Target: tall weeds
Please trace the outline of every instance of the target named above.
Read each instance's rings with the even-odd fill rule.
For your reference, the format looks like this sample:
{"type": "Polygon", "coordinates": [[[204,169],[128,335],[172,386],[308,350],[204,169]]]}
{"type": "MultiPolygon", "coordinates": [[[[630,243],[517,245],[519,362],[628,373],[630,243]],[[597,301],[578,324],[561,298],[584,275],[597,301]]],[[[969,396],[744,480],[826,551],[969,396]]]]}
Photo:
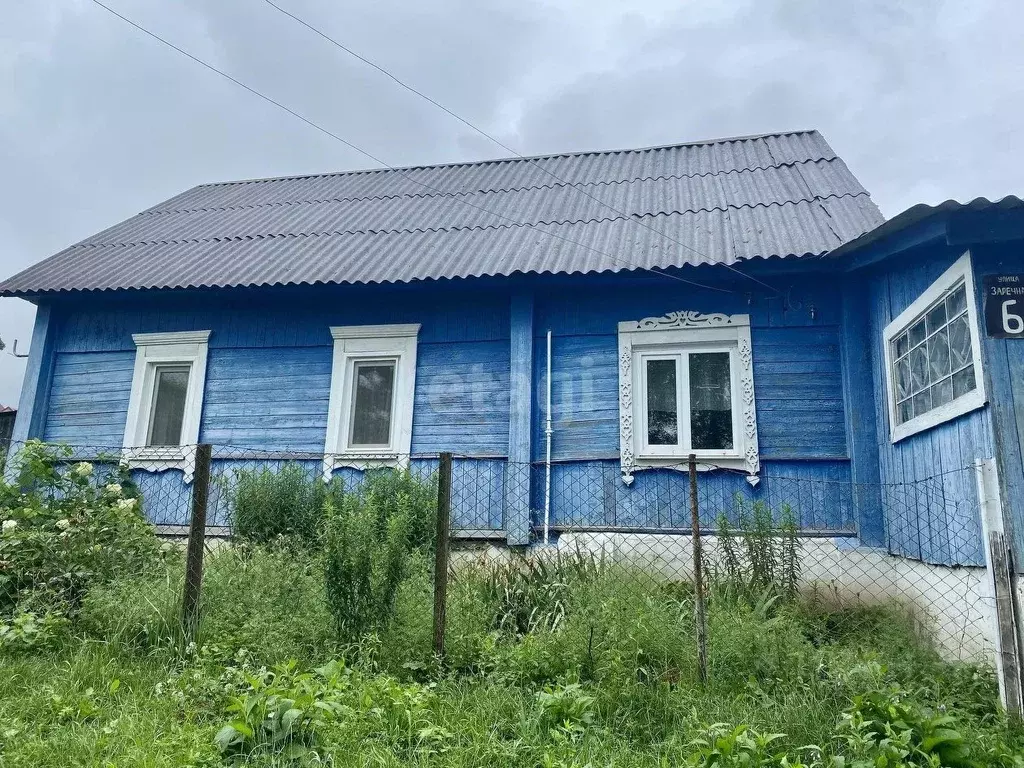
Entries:
{"type": "Polygon", "coordinates": [[[282,537],[297,537],[307,542],[315,541],[319,536],[326,501],[338,499],[343,491],[341,481],[336,479],[324,484],[318,472],[311,473],[299,463],[287,463],[280,469],[243,470],[234,475],[233,486],[227,488],[233,501],[233,519],[235,536],[244,540],[259,543],[267,543],[282,537]]]}
{"type": "Polygon", "coordinates": [[[738,493],[734,500],[737,508],[737,526],[733,527],[724,513],[719,514],[717,522],[717,560],[712,569],[712,584],[720,593],[724,591],[736,597],[758,600],[769,594],[787,600],[795,599],[799,588],[801,568],[800,558],[802,546],[795,514],[791,506],[785,503],[779,508],[778,521],[769,506],[762,499],[749,504],[738,493]]]}
{"type": "Polygon", "coordinates": [[[436,508],[436,498],[433,484],[424,482],[406,471],[388,469],[369,473],[358,492],[345,493],[338,498],[327,497],[324,506],[325,577],[328,603],[340,638],[354,641],[370,632],[384,628],[392,615],[400,585],[416,564],[427,568],[434,547],[436,508]]]}

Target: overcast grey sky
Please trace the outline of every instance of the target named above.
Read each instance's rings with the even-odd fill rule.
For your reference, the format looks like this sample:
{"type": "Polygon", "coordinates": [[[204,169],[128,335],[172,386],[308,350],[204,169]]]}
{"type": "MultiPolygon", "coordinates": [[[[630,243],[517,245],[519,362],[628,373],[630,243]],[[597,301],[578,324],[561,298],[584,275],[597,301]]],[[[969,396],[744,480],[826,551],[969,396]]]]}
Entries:
{"type": "MultiPolygon", "coordinates": [[[[779,130],[818,128],[869,190],[887,217],[916,203],[1024,193],[1024,46],[1020,45],[1024,8],[1005,0],[729,0],[624,2],[620,0],[406,0],[276,0],[280,4],[382,65],[524,154],[629,147],[779,130]]],[[[200,182],[368,167],[369,161],[143,35],[87,0],[0,0],[0,277],[8,276],[55,251],[200,182]]],[[[393,164],[446,162],[506,155],[503,150],[307,31],[260,0],[104,0],[112,7],[393,164]]],[[[0,299],[0,338],[27,348],[35,308],[20,300],[0,299]]],[[[25,365],[0,352],[0,403],[16,404],[25,365]]]]}

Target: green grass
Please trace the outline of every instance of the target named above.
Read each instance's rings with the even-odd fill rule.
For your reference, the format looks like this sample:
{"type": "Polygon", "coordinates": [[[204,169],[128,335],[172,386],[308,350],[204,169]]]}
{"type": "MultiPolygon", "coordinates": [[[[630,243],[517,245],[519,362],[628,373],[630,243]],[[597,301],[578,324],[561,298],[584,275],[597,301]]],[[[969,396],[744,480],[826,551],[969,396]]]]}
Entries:
{"type": "Polygon", "coordinates": [[[896,699],[928,718],[946,709],[980,765],[1018,766],[1011,755],[1024,753],[1024,737],[1008,727],[998,710],[994,680],[988,669],[944,663],[915,637],[910,625],[893,608],[825,615],[797,604],[713,597],[709,615],[710,682],[704,687],[696,678],[691,596],[685,590],[625,570],[466,571],[452,583],[447,665],[439,666],[430,654],[430,579],[423,561],[400,589],[390,623],[355,647],[334,640],[319,554],[295,550],[224,549],[208,556],[199,649],[183,649],[175,629],[182,568],[179,557],[170,556],[163,573],[143,579],[132,576],[92,590],[72,628],[48,650],[0,651],[0,766],[212,766],[224,764],[374,766],[661,766],[706,764],[694,742],[714,723],[743,724],[762,734],[783,734],[771,749],[798,758],[803,745],[817,744],[828,754],[847,752],[840,724],[858,695],[900,687],[896,699]],[[301,757],[288,761],[279,748],[222,756],[213,739],[231,718],[231,699],[253,702],[261,690],[291,697],[304,690],[333,711],[303,732],[301,757]],[[333,689],[311,670],[340,657],[350,666],[333,689]],[[271,676],[265,671],[293,659],[295,669],[271,676]]]}

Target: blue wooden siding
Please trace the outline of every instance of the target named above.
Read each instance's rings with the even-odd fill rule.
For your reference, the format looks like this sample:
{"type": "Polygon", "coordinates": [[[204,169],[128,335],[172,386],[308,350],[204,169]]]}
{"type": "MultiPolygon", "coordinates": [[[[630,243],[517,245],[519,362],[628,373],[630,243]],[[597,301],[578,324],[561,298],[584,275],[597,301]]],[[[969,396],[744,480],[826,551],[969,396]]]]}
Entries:
{"type": "Polygon", "coordinates": [[[418,351],[416,394],[414,409],[412,450],[414,454],[434,454],[445,451],[476,456],[501,457],[507,455],[509,444],[509,341],[503,340],[420,344],[418,351]]]}
{"type": "Polygon", "coordinates": [[[134,363],[134,352],[119,352],[57,352],[55,361],[43,436],[45,440],[81,446],[118,448],[122,446],[134,363]]]}
{"type": "Polygon", "coordinates": [[[847,458],[839,337],[839,296],[837,290],[803,278],[783,278],[776,280],[789,296],[746,296],[744,284],[733,293],[713,293],[681,285],[673,290],[659,283],[645,289],[568,292],[539,296],[534,351],[534,392],[541,414],[534,420],[533,453],[535,461],[544,457],[543,403],[546,386],[546,352],[543,333],[553,330],[552,377],[553,459],[561,460],[617,458],[619,435],[617,323],[689,308],[696,311],[750,314],[760,449],[763,460],[830,460],[847,458]]]}
{"type": "Polygon", "coordinates": [[[84,304],[65,307],[55,343],[55,366],[44,433],[45,439],[92,446],[120,446],[123,438],[135,353],[132,333],[208,329],[212,331],[200,439],[218,445],[298,451],[323,451],[325,441],[332,357],[331,325],[420,322],[412,452],[435,453],[444,450],[480,456],[505,456],[508,449],[509,393],[509,328],[507,295],[440,294],[431,301],[418,294],[395,292],[355,301],[347,294],[324,293],[319,300],[276,299],[254,306],[254,302],[153,299],[143,304],[107,301],[102,308],[84,304]]]}
{"type": "MultiPolygon", "coordinates": [[[[987,389],[991,405],[993,428],[998,457],[1004,515],[1008,518],[1009,534],[1014,542],[1015,560],[1018,570],[1024,572],[1024,458],[1024,346],[1024,341],[1013,339],[992,339],[983,334],[987,389]]],[[[1024,242],[1017,241],[972,248],[979,291],[982,290],[982,277],[986,274],[1021,273],[1021,255],[1024,251],[1024,242]]]]}
{"type": "Polygon", "coordinates": [[[324,450],[333,351],[329,346],[280,348],[270,351],[247,348],[227,349],[211,349],[209,353],[200,440],[221,446],[319,452],[324,450]]]}
{"type": "MultiPolygon", "coordinates": [[[[636,473],[632,486],[622,483],[618,461],[605,461],[555,463],[552,469],[551,526],[558,528],[586,528],[593,527],[659,529],[688,529],[691,523],[688,473],[669,469],[647,470],[636,473]]],[[[698,503],[702,527],[714,529],[721,513],[735,525],[740,513],[739,498],[748,508],[757,500],[767,504],[779,521],[785,505],[789,507],[798,525],[805,531],[852,535],[856,528],[848,461],[802,462],[773,462],[767,466],[757,487],[751,487],[742,474],[730,472],[701,472],[698,481],[698,503]]],[[[535,527],[543,525],[543,467],[535,467],[533,477],[536,504],[535,527]]]]}
{"type": "Polygon", "coordinates": [[[964,251],[936,246],[905,257],[871,279],[869,287],[870,328],[872,350],[878,447],[883,510],[889,549],[895,553],[937,564],[984,564],[984,555],[975,477],[972,466],[976,458],[995,456],[990,414],[986,407],[892,444],[890,437],[883,332],[886,325],[924,292],[964,251]]]}

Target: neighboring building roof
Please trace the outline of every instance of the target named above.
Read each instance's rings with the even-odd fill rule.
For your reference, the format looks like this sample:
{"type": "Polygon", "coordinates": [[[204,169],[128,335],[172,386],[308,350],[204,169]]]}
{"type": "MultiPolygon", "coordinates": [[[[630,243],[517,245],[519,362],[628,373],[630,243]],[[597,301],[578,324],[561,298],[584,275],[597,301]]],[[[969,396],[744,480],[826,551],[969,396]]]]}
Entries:
{"type": "Polygon", "coordinates": [[[17,409],[8,406],[0,405],[0,414],[11,413],[15,413],[17,409]]]}
{"type": "Polygon", "coordinates": [[[389,282],[521,273],[583,273],[735,262],[743,259],[823,254],[877,226],[884,220],[870,196],[817,131],[801,131],[632,150],[590,152],[397,169],[384,169],[201,185],[64,250],[0,284],[0,295],[30,295],[53,291],[389,282]]]}
{"type": "Polygon", "coordinates": [[[880,242],[933,218],[966,212],[981,213],[989,213],[997,211],[1007,211],[1024,208],[1024,200],[1011,194],[995,202],[981,196],[965,204],[951,199],[937,205],[917,204],[862,235],[845,243],[828,254],[828,258],[836,258],[845,256],[854,251],[858,251],[872,244],[880,242]]]}

